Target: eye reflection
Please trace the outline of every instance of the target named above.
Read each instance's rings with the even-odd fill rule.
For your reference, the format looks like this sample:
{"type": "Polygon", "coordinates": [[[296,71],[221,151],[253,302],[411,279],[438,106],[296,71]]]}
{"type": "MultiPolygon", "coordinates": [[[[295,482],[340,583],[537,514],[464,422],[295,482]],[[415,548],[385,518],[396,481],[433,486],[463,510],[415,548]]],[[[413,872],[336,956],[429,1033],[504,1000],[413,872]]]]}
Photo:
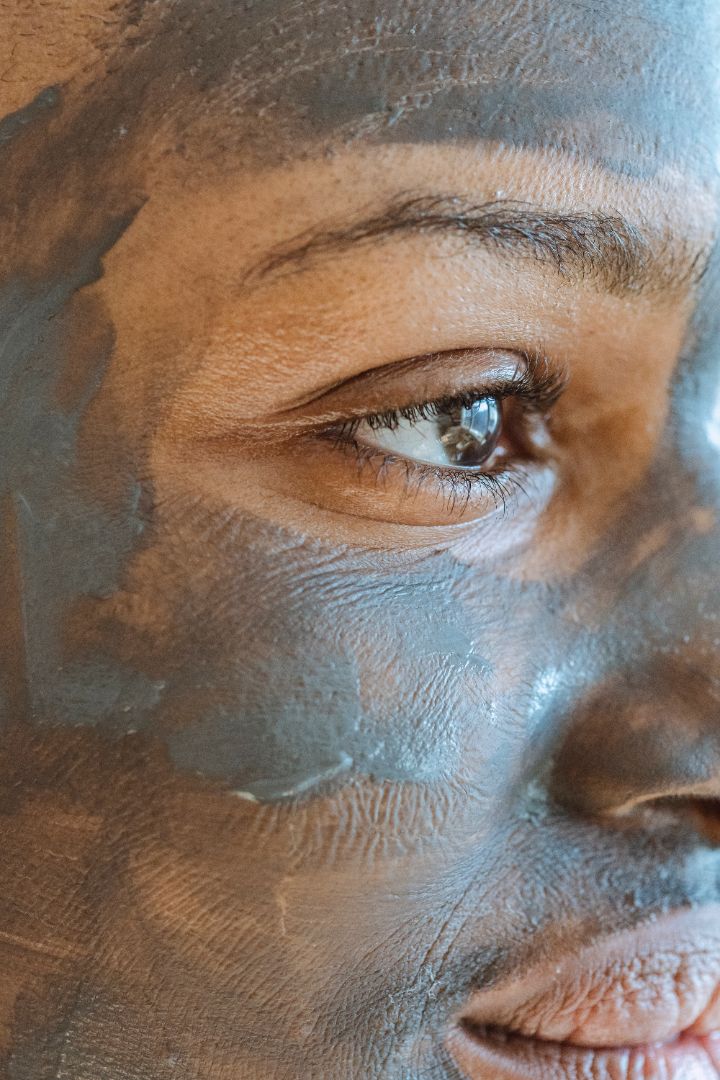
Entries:
{"type": "Polygon", "coordinates": [[[486,463],[496,449],[502,433],[502,410],[500,400],[491,396],[485,396],[469,404],[438,408],[431,416],[417,417],[395,416],[385,424],[376,420],[372,425],[367,422],[360,423],[355,433],[358,441],[419,462],[457,468],[478,468],[486,463]]]}

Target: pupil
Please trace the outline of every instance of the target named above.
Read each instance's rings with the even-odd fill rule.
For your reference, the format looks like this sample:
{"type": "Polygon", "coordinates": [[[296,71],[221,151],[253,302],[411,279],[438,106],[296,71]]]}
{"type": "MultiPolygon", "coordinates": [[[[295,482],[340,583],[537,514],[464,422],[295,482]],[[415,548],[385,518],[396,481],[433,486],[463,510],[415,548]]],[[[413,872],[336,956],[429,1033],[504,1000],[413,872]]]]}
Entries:
{"type": "Polygon", "coordinates": [[[502,415],[499,401],[492,397],[485,397],[476,401],[469,407],[462,407],[449,413],[439,421],[441,428],[441,440],[450,463],[458,466],[471,467],[483,464],[490,456],[496,447],[502,430],[502,415]]]}

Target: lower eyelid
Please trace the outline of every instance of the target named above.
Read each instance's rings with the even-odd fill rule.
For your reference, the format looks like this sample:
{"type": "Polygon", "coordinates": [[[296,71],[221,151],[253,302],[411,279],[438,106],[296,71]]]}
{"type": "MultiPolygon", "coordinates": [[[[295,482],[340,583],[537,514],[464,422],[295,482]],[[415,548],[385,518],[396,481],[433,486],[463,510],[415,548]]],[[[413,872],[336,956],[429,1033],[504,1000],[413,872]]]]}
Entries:
{"type": "Polygon", "coordinates": [[[371,445],[347,440],[345,446],[353,449],[360,470],[369,465],[376,466],[374,480],[387,480],[389,469],[402,469],[403,475],[402,479],[406,495],[410,496],[429,483],[436,484],[436,496],[452,500],[453,504],[460,498],[467,503],[475,491],[481,490],[492,499],[496,507],[502,506],[506,510],[508,502],[516,493],[524,490],[520,470],[516,468],[507,468],[503,470],[493,470],[483,466],[473,469],[456,469],[421,462],[387,453],[371,445]]]}

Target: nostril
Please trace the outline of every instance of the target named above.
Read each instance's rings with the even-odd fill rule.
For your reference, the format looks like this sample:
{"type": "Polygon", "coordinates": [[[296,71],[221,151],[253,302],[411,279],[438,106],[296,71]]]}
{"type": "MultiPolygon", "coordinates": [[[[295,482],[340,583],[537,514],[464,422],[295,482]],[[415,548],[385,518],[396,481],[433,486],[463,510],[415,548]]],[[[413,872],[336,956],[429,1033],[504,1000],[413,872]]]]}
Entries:
{"type": "Polygon", "coordinates": [[[720,846],[720,800],[712,798],[673,796],[649,800],[628,814],[628,824],[643,819],[648,827],[661,825],[679,827],[689,827],[706,843],[712,846],[720,846]]]}
{"type": "Polygon", "coordinates": [[[696,828],[710,844],[720,846],[720,801],[715,799],[695,798],[688,800],[688,808],[696,828]]]}
{"type": "Polygon", "coordinates": [[[656,820],[661,811],[677,816],[678,805],[697,804],[693,816],[704,835],[716,836],[717,808],[720,803],[720,729],[717,722],[720,701],[716,700],[715,690],[701,674],[678,668],[652,669],[640,675],[635,674],[622,684],[617,676],[576,703],[554,754],[549,788],[555,801],[574,813],[611,820],[620,825],[624,819],[637,822],[642,807],[651,807],[650,816],[656,820]]]}

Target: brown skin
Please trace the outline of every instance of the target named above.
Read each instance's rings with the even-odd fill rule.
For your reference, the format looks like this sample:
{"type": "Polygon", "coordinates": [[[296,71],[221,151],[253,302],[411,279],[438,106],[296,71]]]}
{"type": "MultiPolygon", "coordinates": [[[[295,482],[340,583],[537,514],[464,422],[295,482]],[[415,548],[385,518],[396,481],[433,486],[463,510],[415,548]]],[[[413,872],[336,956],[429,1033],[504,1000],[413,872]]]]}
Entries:
{"type": "MultiPolygon", "coordinates": [[[[717,395],[718,276],[712,257],[718,202],[714,175],[668,136],[652,160],[652,111],[634,113],[621,170],[616,125],[566,134],[499,144],[481,124],[477,138],[448,142],[448,112],[394,137],[341,116],[331,136],[310,125],[299,154],[287,148],[301,124],[279,86],[272,154],[247,134],[252,108],[233,119],[212,95],[178,84],[178,117],[166,118],[168,89],[133,94],[152,48],[132,50],[153,10],[117,24],[118,8],[83,4],[40,32],[24,4],[13,6],[18,36],[47,34],[51,49],[22,51],[3,112],[26,107],[46,85],[67,81],[60,100],[39,99],[8,132],[3,257],[3,442],[0,673],[3,708],[0,1045],[7,1080],[364,1078],[426,1080],[459,1076],[442,1043],[468,993],[528,961],[644,921],[662,910],[720,900],[720,791],[717,395]],[[570,379],[531,455],[525,493],[510,496],[505,515],[480,487],[454,503],[436,477],[406,489],[404,469],[363,467],[317,433],[318,417],[431,400],[479,378],[493,359],[541,350],[570,379]],[[256,268],[312,231],[344,228],[412,194],[457,195],[476,205],[502,197],[563,212],[621,213],[649,234],[678,283],[610,290],[601,275],[563,276],[550,263],[507,255],[431,229],[309,254],[263,275],[256,268]],[[72,55],[74,18],[95,13],[104,27],[72,55]]],[[[658,66],[669,92],[688,46],[671,3],[675,63],[658,66]]],[[[690,97],[705,108],[714,72],[698,60],[690,97]]],[[[560,21],[542,45],[558,67],[568,46],[560,21]]],[[[393,95],[418,88],[413,66],[391,70],[393,95]]],[[[212,22],[212,5],[199,4],[181,47],[212,22]]],[[[622,50],[604,60],[608,86],[623,81],[622,50]]],[[[704,149],[714,146],[710,110],[694,114],[704,149]]],[[[458,76],[468,114],[480,81],[458,76]]],[[[206,63],[227,64],[203,37],[206,63]]],[[[343,69],[322,53],[320,74],[343,69]]],[[[172,34],[157,55],[173,64],[172,34]]]]}

